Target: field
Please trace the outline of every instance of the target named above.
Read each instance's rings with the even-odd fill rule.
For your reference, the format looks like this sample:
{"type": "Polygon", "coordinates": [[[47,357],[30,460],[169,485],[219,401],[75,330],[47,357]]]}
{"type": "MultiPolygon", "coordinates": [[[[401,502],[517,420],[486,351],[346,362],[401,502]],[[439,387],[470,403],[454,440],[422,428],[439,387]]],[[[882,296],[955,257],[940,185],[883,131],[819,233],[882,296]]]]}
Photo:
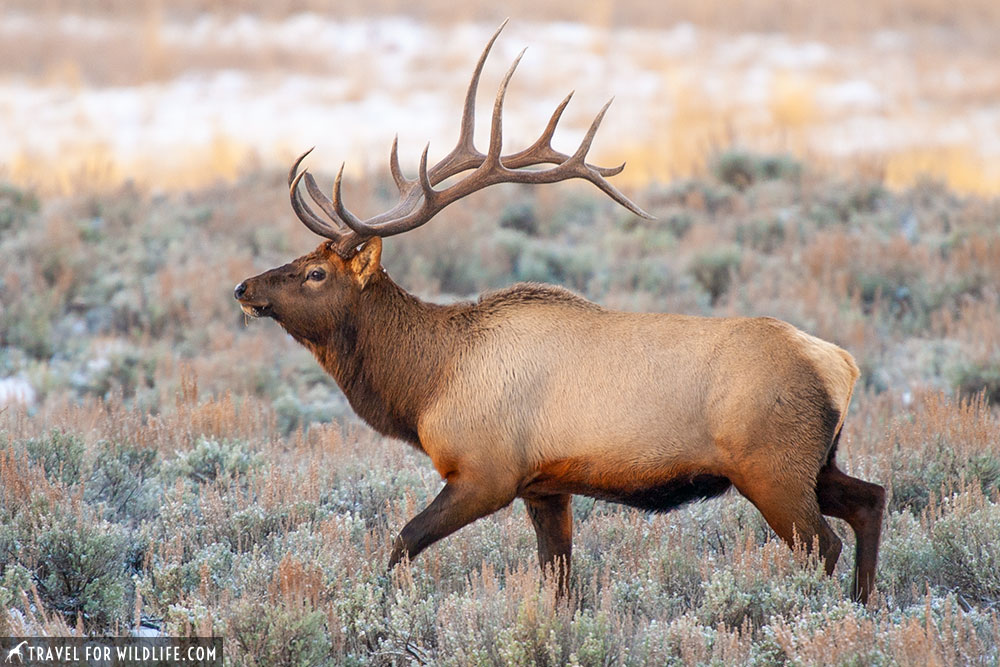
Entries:
{"type": "MultiPolygon", "coordinates": [[[[734,62],[719,90],[659,118],[644,115],[664,89],[619,95],[600,140],[608,162],[628,157],[626,192],[658,219],[636,219],[585,185],[494,187],[454,206],[422,229],[387,241],[383,262],[393,279],[423,298],[447,303],[522,280],[561,284],[609,308],[711,315],[773,315],[850,350],[863,370],[838,450],[845,471],[885,486],[889,494],[875,597],[866,608],[848,601],[854,537],[845,523],[832,522],[846,545],[833,578],[814,560],[778,541],[753,506],[736,493],[657,516],[577,496],[571,600],[562,605],[540,580],[534,536],[521,501],[460,531],[387,575],[385,566],[395,534],[442,486],[427,459],[405,444],[377,436],[354,416],[332,379],[272,321],[246,321],[231,295],[236,282],[311,250],[318,240],[291,215],[281,162],[297,148],[321,142],[310,165],[325,186],[344,155],[357,157],[345,184],[346,200],[365,215],[388,207],[394,190],[381,156],[398,128],[404,169],[412,170],[423,139],[440,150],[452,139],[462,83],[488,28],[453,26],[433,2],[422,15],[388,19],[433,40],[465,35],[446,55],[447,87],[412,97],[393,87],[387,120],[358,73],[305,101],[285,135],[266,119],[285,107],[263,105],[234,134],[155,134],[143,123],[119,145],[79,109],[141,91],[155,107],[196,63],[222,73],[248,51],[245,45],[177,43],[175,25],[202,10],[195,0],[173,6],[107,1],[71,5],[116,46],[100,58],[81,59],[95,33],[79,27],[60,43],[66,58],[31,59],[47,42],[21,35],[24,60],[2,57],[0,120],[17,132],[0,134],[0,636],[157,632],[224,636],[227,664],[792,665],[1000,665],[1000,214],[997,130],[988,128],[1000,77],[981,27],[997,13],[993,3],[962,2],[945,28],[938,4],[848,3],[843,14],[807,16],[783,2],[787,15],[729,12],[717,4],[650,18],[644,29],[695,38],[692,54],[716,53],[715,67],[734,62]],[[864,9],[905,40],[932,33],[925,63],[883,90],[878,113],[892,141],[870,153],[825,140],[860,120],[851,106],[820,113],[821,88],[854,78],[893,79],[911,46],[885,58],[883,71],[862,66],[875,37],[861,32],[864,9]],[[798,65],[772,67],[766,117],[750,113],[760,102],[729,92],[750,65],[717,50],[744,22],[744,59],[796,44],[792,61],[802,63],[804,43],[858,49],[807,72],[798,65]],[[373,115],[371,127],[343,139],[317,115],[335,107],[373,115]],[[79,94],[35,124],[27,102],[69,85],[79,94]],[[163,52],[131,51],[128,25],[144,25],[163,52]],[[984,69],[945,91],[920,73],[984,69]],[[949,112],[963,130],[932,135],[949,112]],[[900,90],[912,97],[911,116],[897,117],[900,90]],[[165,153],[136,157],[157,135],[165,153]],[[950,61],[943,55],[956,39],[966,44],[950,61]],[[415,105],[421,118],[408,125],[404,110],[415,105]]],[[[530,139],[571,80],[584,86],[563,140],[570,145],[598,108],[617,69],[589,81],[558,49],[546,56],[559,69],[533,80],[526,60],[511,90],[511,145],[530,139]]],[[[586,42],[586,62],[625,40],[639,5],[592,2],[586,23],[570,28],[542,10],[504,40],[545,51],[541,36],[586,42]]],[[[251,26],[267,57],[240,65],[263,78],[294,69],[317,81],[329,75],[332,59],[310,68],[271,32],[251,26]]],[[[14,35],[21,19],[60,31],[67,23],[53,11],[12,0],[0,30],[14,35]]],[[[308,5],[276,4],[259,12],[261,24],[289,26],[308,5]]],[[[663,53],[628,52],[630,66],[656,69],[663,53]]],[[[432,66],[420,52],[404,63],[407,76],[432,66]]],[[[232,8],[207,20],[238,26],[241,14],[232,8]]],[[[187,100],[220,83],[211,73],[187,100]]],[[[684,57],[675,55],[665,71],[682,72],[684,57]]],[[[234,87],[244,101],[261,89],[234,87]]],[[[691,68],[674,82],[704,75],[691,68]]],[[[467,18],[493,23],[489,11],[467,18]]]]}
{"type": "MultiPolygon", "coordinates": [[[[9,186],[3,198],[3,365],[8,404],[0,418],[5,445],[0,457],[3,623],[13,633],[127,632],[143,620],[170,633],[221,633],[236,664],[468,662],[580,664],[844,662],[996,664],[1000,633],[1000,420],[997,415],[1000,258],[997,202],[958,197],[932,182],[895,194],[876,182],[817,176],[792,159],[731,152],[717,156],[712,176],[645,189],[633,195],[659,214],[656,222],[635,220],[583,188],[486,192],[425,228],[387,244],[386,268],[401,284],[443,301],[522,279],[562,283],[610,307],[715,314],[774,314],[851,349],[865,372],[839,447],[847,470],[887,486],[890,496],[876,600],[867,610],[845,600],[850,558],[843,559],[833,580],[774,540],[754,508],[736,494],[659,517],[578,498],[573,605],[554,607],[551,589],[539,589],[533,537],[520,502],[461,531],[387,578],[383,567],[394,532],[435,494],[441,483],[429,464],[404,444],[380,439],[354,421],[338,390],[309,356],[268,321],[246,323],[230,297],[231,284],[311,246],[310,234],[287,213],[281,173],[251,172],[234,184],[160,197],[133,188],[42,201],[9,186]]],[[[372,209],[384,206],[385,177],[355,184],[352,199],[372,209]]]]}

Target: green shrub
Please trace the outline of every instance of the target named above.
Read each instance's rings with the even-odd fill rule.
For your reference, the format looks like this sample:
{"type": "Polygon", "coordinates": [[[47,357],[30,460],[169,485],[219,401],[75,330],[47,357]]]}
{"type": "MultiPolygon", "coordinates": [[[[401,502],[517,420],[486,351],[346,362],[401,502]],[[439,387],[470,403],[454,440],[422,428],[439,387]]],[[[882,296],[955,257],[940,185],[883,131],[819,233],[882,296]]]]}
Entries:
{"type": "Polygon", "coordinates": [[[931,543],[937,563],[937,574],[948,589],[962,594],[967,600],[981,602],[992,608],[1000,604],[1000,504],[986,500],[977,488],[952,497],[945,504],[945,514],[933,526],[931,543]]]}
{"type": "Polygon", "coordinates": [[[227,628],[227,640],[235,644],[241,664],[264,667],[279,666],[291,667],[330,664],[330,643],[325,629],[326,617],[322,611],[278,605],[272,603],[244,600],[234,606],[227,628]]]}
{"type": "Polygon", "coordinates": [[[23,446],[32,462],[43,466],[48,478],[70,485],[80,481],[84,466],[85,444],[79,436],[68,434],[60,430],[53,429],[47,437],[35,438],[24,441],[23,446]]]}
{"type": "Polygon", "coordinates": [[[659,257],[645,257],[637,260],[608,275],[609,289],[618,292],[624,290],[631,292],[642,292],[660,295],[674,291],[677,287],[678,278],[665,258],[659,257]]]}
{"type": "Polygon", "coordinates": [[[90,475],[86,483],[85,498],[91,504],[103,504],[106,508],[105,518],[115,521],[128,521],[137,522],[151,518],[157,513],[162,490],[156,478],[159,468],[156,450],[144,448],[136,444],[105,440],[95,446],[90,475]]]}
{"type": "Polygon", "coordinates": [[[4,317],[0,319],[0,345],[21,350],[33,359],[46,361],[51,358],[61,341],[54,334],[54,322],[64,306],[62,299],[55,290],[49,289],[39,292],[15,295],[7,290],[0,276],[0,297],[5,309],[4,317]]]}
{"type": "Polygon", "coordinates": [[[178,452],[177,457],[164,462],[163,467],[164,473],[168,479],[185,478],[196,484],[212,482],[218,479],[233,479],[237,477],[245,478],[249,472],[257,469],[263,465],[261,457],[251,451],[249,442],[236,440],[229,441],[200,437],[190,450],[178,452]]]}
{"type": "Polygon", "coordinates": [[[125,398],[133,398],[139,389],[152,387],[157,359],[128,344],[114,347],[95,359],[90,360],[83,370],[74,375],[73,384],[80,393],[93,395],[107,399],[112,392],[119,393],[125,398]]]}
{"type": "Polygon", "coordinates": [[[676,239],[682,239],[686,236],[688,232],[695,224],[695,219],[693,215],[686,211],[676,212],[664,217],[660,224],[668,229],[676,239]]]}
{"type": "Polygon", "coordinates": [[[106,627],[112,623],[123,623],[130,617],[133,589],[131,577],[133,565],[141,560],[141,547],[122,526],[93,517],[67,515],[62,510],[36,504],[0,529],[0,572],[6,572],[12,565],[16,568],[10,572],[28,571],[42,601],[48,609],[61,614],[68,624],[72,625],[80,613],[90,627],[106,627]]]}
{"type": "MultiPolygon", "coordinates": [[[[755,563],[751,566],[721,562],[703,583],[704,594],[698,609],[698,619],[709,628],[721,624],[731,629],[738,629],[748,623],[753,627],[762,627],[776,615],[793,617],[808,609],[819,610],[826,603],[835,603],[843,599],[839,582],[826,576],[819,564],[814,559],[810,567],[797,563],[790,567],[779,562],[755,563]]],[[[784,545],[772,544],[769,548],[780,547],[784,545]]],[[[783,554],[788,561],[790,556],[783,554]]]]}
{"type": "Polygon", "coordinates": [[[710,164],[711,171],[718,180],[740,190],[744,190],[755,183],[764,180],[775,180],[782,179],[793,180],[798,178],[802,170],[801,164],[792,157],[785,155],[759,155],[740,150],[731,150],[718,155],[710,164]]]}
{"type": "Polygon", "coordinates": [[[959,395],[968,398],[972,398],[982,394],[987,402],[994,404],[1000,404],[1000,359],[988,362],[966,363],[958,366],[952,373],[952,383],[959,395]]]}
{"type": "Polygon", "coordinates": [[[528,236],[536,236],[539,232],[539,223],[533,206],[527,202],[514,202],[506,206],[501,213],[498,223],[499,227],[516,231],[524,234],[528,236]]]}
{"type": "Polygon", "coordinates": [[[893,511],[907,511],[918,513],[926,508],[932,497],[948,492],[962,480],[968,483],[974,483],[984,493],[989,494],[1000,489],[1000,456],[991,452],[981,452],[971,456],[959,456],[950,443],[942,439],[932,443],[911,443],[906,453],[901,452],[892,460],[890,483],[892,492],[888,506],[893,511]]]}
{"type": "Polygon", "coordinates": [[[313,423],[329,423],[340,417],[351,414],[350,407],[342,393],[337,389],[324,382],[323,384],[315,384],[305,392],[293,392],[289,387],[273,401],[272,405],[277,418],[277,427],[280,433],[287,435],[300,428],[306,429],[313,423]]]}
{"type": "Polygon", "coordinates": [[[723,247],[700,252],[691,261],[688,271],[705,290],[708,294],[713,306],[728,289],[731,283],[734,272],[738,270],[741,263],[741,254],[738,248],[734,246],[723,246],[723,247]]]}
{"type": "Polygon", "coordinates": [[[758,218],[742,224],[737,227],[735,237],[736,242],[743,246],[747,246],[766,253],[773,253],[783,244],[786,235],[785,224],[779,216],[771,218],[758,218]]]}
{"type": "Polygon", "coordinates": [[[16,187],[7,183],[0,183],[0,238],[7,234],[23,227],[31,217],[38,213],[40,206],[40,202],[34,194],[16,187]]]}
{"type": "Polygon", "coordinates": [[[836,224],[850,223],[854,226],[861,226],[865,219],[864,215],[876,212],[882,203],[889,199],[889,193],[881,183],[869,180],[854,181],[831,184],[818,194],[818,200],[810,204],[809,216],[818,222],[821,227],[836,224]]]}
{"type": "Polygon", "coordinates": [[[514,276],[516,280],[548,283],[562,285],[580,292],[585,292],[596,274],[599,263],[597,255],[593,248],[568,246],[554,243],[532,242],[522,246],[520,255],[515,258],[514,276]]]}
{"type": "MultiPolygon", "coordinates": [[[[201,587],[204,578],[206,584],[215,587],[232,586],[236,581],[234,575],[235,555],[225,544],[213,543],[200,548],[192,548],[182,554],[167,557],[157,549],[153,549],[149,568],[138,581],[138,589],[144,601],[155,614],[169,616],[172,607],[180,604],[201,587]]],[[[170,529],[173,534],[188,532],[182,524],[170,529]]]]}

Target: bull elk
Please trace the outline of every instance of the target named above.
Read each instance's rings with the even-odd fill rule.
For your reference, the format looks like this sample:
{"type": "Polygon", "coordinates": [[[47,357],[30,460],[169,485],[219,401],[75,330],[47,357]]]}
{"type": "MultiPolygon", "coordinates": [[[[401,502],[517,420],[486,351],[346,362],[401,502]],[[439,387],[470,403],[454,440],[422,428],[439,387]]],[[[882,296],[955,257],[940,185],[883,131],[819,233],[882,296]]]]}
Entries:
{"type": "Polygon", "coordinates": [[[502,25],[488,42],[476,66],[465,99],[458,143],[444,159],[429,168],[425,148],[415,180],[402,175],[394,141],[389,164],[400,198],[392,209],[363,221],[346,208],[341,196],[342,166],[329,199],[297,158],[288,175],[292,208],[303,224],[328,240],[311,253],[238,284],[234,294],[247,315],[273,318],[333,376],[356,412],[379,433],[408,442],[427,454],[446,483],[435,499],[403,528],[394,542],[388,567],[522,497],[535,531],[542,571],[554,572],[561,592],[567,584],[572,546],[571,494],[580,494],[658,512],[723,493],[732,486],[752,502],[783,541],[817,546],[830,574],[843,546],[823,515],[845,519],[857,535],[852,597],[865,603],[873,586],[885,495],[883,487],[845,475],[835,464],[836,447],[858,373],[850,353],[773,318],[714,318],[610,311],[554,285],[521,284],[483,295],[475,302],[444,305],[427,304],[398,286],[381,267],[382,239],[423,225],[450,203],[496,183],[548,183],[585,178],[635,215],[650,217],[606,180],[624,169],[596,167],[584,161],[607,106],[598,115],[572,156],[553,150],[550,141],[569,97],[559,104],[537,141],[523,151],[501,156],[503,99],[520,55],[502,80],[494,105],[488,151],[482,154],[473,142],[475,98],[482,67],[502,25]],[[464,172],[472,172],[445,188],[434,187],[464,172]],[[302,197],[302,183],[325,220],[302,197]]]}

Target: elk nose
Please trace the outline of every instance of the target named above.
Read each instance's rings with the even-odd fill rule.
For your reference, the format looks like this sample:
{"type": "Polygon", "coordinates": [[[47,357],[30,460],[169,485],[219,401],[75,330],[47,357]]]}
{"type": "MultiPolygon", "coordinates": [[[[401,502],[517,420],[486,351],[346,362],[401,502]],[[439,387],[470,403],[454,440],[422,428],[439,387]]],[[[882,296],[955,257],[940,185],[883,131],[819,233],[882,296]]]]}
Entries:
{"type": "Polygon", "coordinates": [[[242,298],[246,291],[246,282],[242,282],[236,286],[234,290],[234,297],[238,300],[242,298]]]}

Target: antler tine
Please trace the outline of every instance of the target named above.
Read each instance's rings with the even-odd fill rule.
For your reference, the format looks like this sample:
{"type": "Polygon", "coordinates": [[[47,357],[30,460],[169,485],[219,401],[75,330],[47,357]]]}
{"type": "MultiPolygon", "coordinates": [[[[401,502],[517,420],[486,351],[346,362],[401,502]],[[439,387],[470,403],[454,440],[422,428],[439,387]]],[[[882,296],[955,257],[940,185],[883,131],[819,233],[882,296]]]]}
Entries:
{"type": "MultiPolygon", "coordinates": [[[[594,178],[586,178],[592,183],[619,204],[628,210],[633,214],[648,220],[655,220],[656,218],[638,206],[622,193],[612,184],[607,181],[600,175],[596,174],[594,178]]],[[[620,171],[624,169],[625,163],[616,168],[620,171]]]]}
{"type": "MultiPolygon", "coordinates": [[[[546,127],[533,145],[517,153],[503,157],[503,164],[510,169],[516,169],[543,163],[560,164],[572,157],[552,148],[551,141],[557,126],[566,107],[575,93],[571,91],[555,109],[546,127]]],[[[622,171],[624,164],[614,167],[602,167],[588,164],[588,166],[602,176],[607,177],[616,175],[622,171]]]]}
{"type": "MultiPolygon", "coordinates": [[[[435,191],[434,212],[478,189],[497,182],[508,182],[530,184],[552,183],[573,178],[581,178],[591,182],[615,201],[636,215],[649,219],[654,219],[630,200],[616,188],[604,179],[601,171],[611,174],[618,174],[624,167],[624,163],[618,167],[597,169],[585,163],[585,159],[598,129],[612,102],[613,97],[602,108],[592,122],[584,138],[574,154],[550,169],[527,171],[514,169],[507,158],[499,158],[491,165],[489,156],[480,167],[466,179],[443,191],[435,191]]],[[[523,160],[527,165],[538,164],[545,155],[541,149],[542,155],[530,155],[525,150],[523,160]]],[[[505,86],[501,86],[494,112],[495,126],[499,120],[497,114],[502,106],[502,97],[505,86]]],[[[534,146],[548,147],[548,126],[534,146]]],[[[494,135],[491,139],[490,156],[494,154],[494,141],[499,141],[499,134],[494,128],[494,135]]],[[[558,108],[552,116],[557,122],[563,108],[558,108]]]]}
{"type": "Polygon", "coordinates": [[[296,178],[300,164],[315,148],[314,146],[299,155],[291,167],[288,174],[288,185],[291,187],[296,178]]]}
{"type": "MultiPolygon", "coordinates": [[[[360,240],[375,235],[380,222],[394,220],[411,212],[416,206],[419,200],[419,194],[413,187],[414,181],[403,178],[409,186],[399,189],[405,195],[398,204],[387,212],[363,221],[343,205],[341,189],[344,167],[343,162],[335,180],[332,199],[328,198],[319,187],[311,174],[306,171],[302,173],[308,191],[312,199],[339,228],[333,232],[342,236],[351,234],[360,240]]],[[[311,222],[323,224],[330,229],[301,199],[297,203],[307,214],[312,216],[311,222]]]]}
{"type": "Polygon", "coordinates": [[[421,156],[418,173],[419,183],[427,205],[432,205],[438,193],[433,188],[428,174],[427,165],[427,161],[429,149],[429,141],[425,146],[421,156]]]}
{"type": "Polygon", "coordinates": [[[320,206],[324,213],[332,220],[342,227],[342,232],[346,233],[351,230],[345,220],[352,219],[358,221],[356,217],[342,205],[340,193],[340,185],[345,165],[342,163],[335,182],[332,202],[320,189],[311,174],[305,171],[305,181],[307,190],[315,203],[320,206]]]}
{"type": "Polygon", "coordinates": [[[524,48],[515,59],[502,80],[495,99],[491,122],[490,142],[486,158],[477,171],[501,164],[502,138],[502,115],[505,96],[511,79],[526,50],[524,48]]]}
{"type": "MultiPolygon", "coordinates": [[[[505,19],[487,43],[478,60],[468,87],[463,105],[459,139],[450,153],[431,168],[424,171],[427,182],[435,184],[463,171],[479,166],[486,156],[474,147],[475,108],[478,86],[485,63],[494,43],[510,19],[505,19]]],[[[358,235],[372,236],[376,230],[381,234],[385,233],[384,226],[402,217],[409,219],[412,212],[418,206],[421,194],[427,195],[420,178],[410,180],[402,173],[398,158],[398,134],[394,139],[390,153],[390,172],[403,199],[391,210],[362,222],[347,211],[348,215],[334,215],[337,211],[337,195],[332,203],[318,187],[311,187],[308,178],[306,184],[310,194],[320,207],[337,222],[342,222],[358,235]],[[332,214],[329,206],[335,207],[332,214]]],[[[297,167],[308,152],[301,156],[292,170],[297,167]]],[[[318,220],[314,214],[314,223],[318,220]]]]}
{"type": "Polygon", "coordinates": [[[407,178],[403,175],[399,164],[398,153],[398,133],[394,138],[391,149],[390,158],[390,171],[399,191],[403,192],[406,187],[412,184],[412,180],[407,178]]]}
{"type": "Polygon", "coordinates": [[[321,199],[317,199],[314,191],[318,192],[319,190],[311,174],[306,169],[300,174],[298,170],[304,158],[316,148],[312,147],[298,156],[291,167],[288,174],[289,193],[292,207],[297,216],[310,230],[319,235],[335,241],[341,241],[346,234],[350,233],[330,211],[321,199]],[[313,198],[336,224],[337,228],[332,227],[315,213],[302,198],[298,185],[305,176],[306,186],[313,198]]]}
{"type": "Polygon", "coordinates": [[[475,106],[479,82],[485,62],[496,40],[509,21],[509,17],[503,21],[486,44],[477,62],[467,90],[463,105],[459,137],[452,151],[429,170],[428,174],[432,183],[438,183],[467,169],[477,167],[485,156],[474,146],[475,106]]]}
{"type": "MultiPolygon", "coordinates": [[[[502,139],[502,115],[504,98],[511,79],[526,50],[522,50],[510,67],[499,86],[492,115],[490,145],[485,157],[476,150],[476,156],[463,155],[466,159],[473,158],[481,161],[470,176],[444,191],[433,190],[433,184],[445,178],[449,161],[462,154],[462,138],[471,137],[465,130],[465,122],[469,116],[469,110],[474,108],[474,88],[477,84],[481,68],[490,47],[504,25],[505,21],[487,46],[474,74],[470,92],[473,105],[467,107],[463,120],[463,128],[459,143],[448,156],[432,168],[438,173],[432,176],[427,166],[429,143],[422,153],[417,179],[424,199],[417,208],[409,212],[401,218],[390,218],[383,224],[375,224],[375,219],[365,222],[341,216],[349,227],[358,233],[385,236],[401,233],[420,225],[450,203],[477,190],[502,180],[502,176],[508,172],[501,163],[502,139]]],[[[453,172],[458,173],[470,167],[453,172]]]]}
{"type": "MultiPolygon", "coordinates": [[[[554,168],[538,171],[516,171],[508,169],[509,180],[521,183],[549,183],[576,177],[590,181],[615,201],[636,215],[648,219],[655,219],[635,204],[603,177],[619,174],[624,168],[624,163],[616,167],[607,168],[588,165],[585,160],[597,131],[613,100],[613,97],[602,108],[592,122],[584,138],[573,155],[569,156],[554,168]]],[[[536,144],[542,148],[549,147],[548,126],[536,144]]],[[[553,117],[557,121],[562,109],[558,107],[553,117]]],[[[512,161],[504,160],[512,167],[512,161]]]]}
{"type": "Polygon", "coordinates": [[[578,162],[582,164],[592,145],[593,140],[602,121],[614,98],[610,98],[601,109],[592,122],[584,138],[581,142],[577,149],[567,162],[578,162]]]}
{"type": "MultiPolygon", "coordinates": [[[[297,173],[298,162],[297,161],[289,175],[291,180],[289,192],[292,208],[298,218],[308,228],[316,234],[338,242],[344,236],[344,232],[331,226],[314,213],[301,197],[298,186],[301,180],[308,172],[297,173]]],[[[304,155],[299,158],[300,162],[304,155]]],[[[311,177],[307,181],[307,186],[311,177]]]]}
{"type": "MultiPolygon", "coordinates": [[[[592,143],[597,131],[615,97],[612,97],[602,108],[592,122],[584,139],[581,143],[576,152],[570,159],[578,159],[580,163],[585,165],[602,176],[613,176],[619,174],[624,168],[625,164],[624,162],[616,167],[595,167],[588,165],[584,162],[585,158],[591,147],[592,143]]],[[[648,218],[648,214],[643,215],[648,218]]]]}
{"type": "Polygon", "coordinates": [[[549,163],[558,164],[566,160],[569,156],[554,150],[551,145],[551,139],[565,109],[575,93],[571,91],[556,108],[544,130],[535,142],[527,148],[519,152],[505,157],[503,161],[508,168],[515,169],[545,162],[549,163]]]}
{"type": "Polygon", "coordinates": [[[458,145],[472,152],[477,152],[474,145],[475,104],[479,82],[482,70],[493,45],[501,32],[509,21],[508,17],[502,22],[486,45],[478,61],[468,87],[464,104],[458,145]]]}

